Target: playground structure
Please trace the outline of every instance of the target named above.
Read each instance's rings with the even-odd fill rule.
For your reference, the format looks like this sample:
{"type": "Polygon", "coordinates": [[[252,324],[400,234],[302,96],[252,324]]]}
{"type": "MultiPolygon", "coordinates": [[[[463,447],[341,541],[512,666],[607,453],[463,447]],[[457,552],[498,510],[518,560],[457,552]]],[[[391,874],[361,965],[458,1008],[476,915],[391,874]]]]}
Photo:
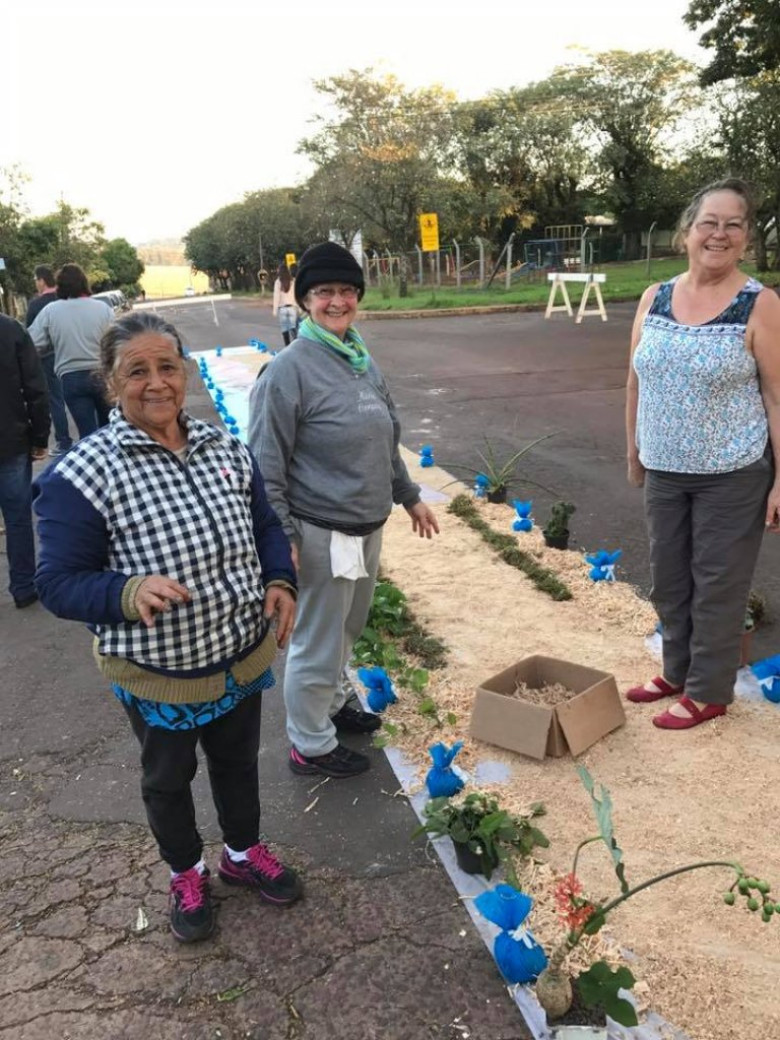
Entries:
{"type": "Polygon", "coordinates": [[[423,252],[418,245],[413,252],[401,254],[368,249],[363,252],[363,267],[367,285],[386,286],[400,279],[402,254],[405,258],[408,281],[419,286],[469,285],[481,288],[490,287],[497,275],[508,290],[516,280],[542,281],[549,272],[585,272],[594,270],[596,255],[596,239],[592,225],[571,224],[544,227],[544,237],[516,243],[514,234],[508,239],[495,263],[488,260],[489,242],[479,237],[468,243],[454,241],[435,252],[423,252]]]}

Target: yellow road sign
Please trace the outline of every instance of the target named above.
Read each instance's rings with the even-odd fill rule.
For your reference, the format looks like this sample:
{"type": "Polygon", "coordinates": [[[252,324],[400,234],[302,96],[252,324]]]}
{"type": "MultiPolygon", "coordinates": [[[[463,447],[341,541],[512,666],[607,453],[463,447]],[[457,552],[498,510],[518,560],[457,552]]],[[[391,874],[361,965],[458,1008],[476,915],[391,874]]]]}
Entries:
{"type": "Polygon", "coordinates": [[[438,218],[436,213],[426,213],[419,216],[421,243],[421,247],[424,252],[433,251],[438,251],[439,244],[438,218]]]}
{"type": "Polygon", "coordinates": [[[293,253],[287,253],[285,256],[285,264],[289,267],[296,263],[296,255],[293,253]]]}

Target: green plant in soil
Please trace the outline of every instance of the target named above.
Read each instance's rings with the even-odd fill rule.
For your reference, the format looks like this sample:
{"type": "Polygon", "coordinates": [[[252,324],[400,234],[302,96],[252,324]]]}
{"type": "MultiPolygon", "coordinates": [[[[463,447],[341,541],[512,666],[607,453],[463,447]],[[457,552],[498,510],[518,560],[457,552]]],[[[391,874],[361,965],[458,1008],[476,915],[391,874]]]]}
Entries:
{"type": "Polygon", "coordinates": [[[480,515],[472,499],[467,494],[460,494],[454,498],[448,507],[448,511],[463,521],[482,536],[483,540],[493,548],[504,562],[524,572],[537,588],[549,595],[554,601],[563,601],[573,599],[572,592],[564,582],[551,571],[543,567],[528,553],[520,549],[514,537],[494,531],[480,515]]]}
{"type": "Polygon", "coordinates": [[[763,623],[766,619],[766,602],[763,596],[751,589],[748,599],[744,624],[744,632],[753,631],[763,623]]]}
{"type": "Polygon", "coordinates": [[[482,872],[489,880],[498,864],[503,864],[508,879],[515,887],[519,886],[513,862],[515,856],[525,859],[531,856],[535,848],[546,848],[550,845],[547,837],[532,821],[546,813],[542,803],[534,803],[526,814],[513,815],[501,807],[495,798],[478,791],[466,795],[462,800],[440,797],[429,800],[423,809],[424,821],[413,832],[412,839],[424,833],[437,837],[447,836],[454,842],[468,847],[479,859],[482,872]]]}
{"type": "Polygon", "coordinates": [[[486,436],[484,440],[485,450],[476,452],[482,463],[482,468],[458,464],[442,463],[443,467],[448,470],[465,472],[475,478],[479,475],[483,475],[487,478],[486,491],[490,493],[503,492],[514,486],[528,485],[549,492],[548,488],[532,480],[524,472],[518,472],[520,460],[538,444],[556,435],[557,431],[539,437],[517,451],[508,458],[503,460],[499,458],[490,440],[486,436]]]}
{"type": "MultiPolygon", "coordinates": [[[[748,874],[738,862],[727,860],[701,861],[665,871],[633,886],[627,881],[623,856],[614,834],[612,819],[612,801],[608,790],[602,784],[598,791],[588,770],[580,764],[577,770],[589,795],[598,827],[598,833],[585,839],[577,846],[571,872],[560,881],[556,889],[558,911],[567,931],[566,937],[550,956],[548,965],[536,983],[536,995],[549,1017],[561,1017],[570,1006],[572,995],[571,981],[565,971],[565,961],[586,935],[594,935],[604,926],[610,913],[642,891],[671,878],[702,869],[722,868],[732,873],[734,880],[722,899],[730,907],[743,898],[749,911],[761,913],[762,920],[768,924],[780,911],[780,904],[773,901],[769,882],[748,874]],[[600,842],[608,849],[620,889],[618,897],[604,903],[593,902],[585,896],[577,872],[580,853],[587,845],[600,842]]],[[[631,1002],[620,996],[619,989],[630,990],[636,980],[625,966],[614,970],[601,958],[575,979],[579,994],[586,1007],[598,1007],[618,1023],[625,1026],[637,1025],[636,1012],[631,1002]]]]}
{"type": "MultiPolygon", "coordinates": [[[[427,631],[413,616],[404,593],[386,577],[377,580],[366,626],[353,648],[352,660],[356,666],[382,667],[399,687],[410,691],[418,696],[417,710],[420,714],[432,719],[439,728],[446,722],[451,725],[458,720],[449,712],[442,718],[434,699],[424,693],[429,681],[429,670],[444,667],[448,652],[445,644],[427,631]],[[420,667],[407,660],[406,654],[413,655],[425,667],[420,667]]],[[[384,722],[382,733],[373,739],[376,746],[384,746],[399,730],[384,722]]]]}
{"type": "Polygon", "coordinates": [[[542,529],[542,533],[551,538],[559,538],[568,536],[569,532],[569,522],[570,518],[576,510],[576,507],[571,503],[561,501],[554,503],[551,507],[551,514],[546,526],[542,529]]]}

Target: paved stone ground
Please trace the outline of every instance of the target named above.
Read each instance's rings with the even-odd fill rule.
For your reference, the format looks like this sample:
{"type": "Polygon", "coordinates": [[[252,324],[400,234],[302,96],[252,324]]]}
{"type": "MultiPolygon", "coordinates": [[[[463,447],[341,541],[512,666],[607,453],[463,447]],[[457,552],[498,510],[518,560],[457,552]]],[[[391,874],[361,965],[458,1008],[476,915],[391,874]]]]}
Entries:
{"type": "MultiPolygon", "coordinates": [[[[422,845],[408,841],[416,820],[404,798],[393,797],[397,785],[382,753],[376,751],[373,771],[349,782],[329,782],[314,791],[316,780],[292,776],[287,769],[280,690],[266,695],[260,765],[264,826],[281,856],[304,873],[306,900],[284,912],[258,903],[250,893],[213,882],[219,924],[213,940],[183,948],[170,937],[166,916],[167,872],[146,829],[138,788],[137,749],[121,709],[105,688],[91,660],[89,635],[81,625],[55,619],[39,605],[17,612],[8,594],[4,542],[0,537],[0,1040],[401,1040],[526,1040],[524,1025],[445,873],[422,845]],[[140,908],[149,926],[136,931],[140,908]]],[[[211,867],[219,855],[219,836],[205,781],[199,775],[194,792],[211,867]]],[[[189,403],[196,414],[209,415],[209,402],[196,386],[189,403]]]]}

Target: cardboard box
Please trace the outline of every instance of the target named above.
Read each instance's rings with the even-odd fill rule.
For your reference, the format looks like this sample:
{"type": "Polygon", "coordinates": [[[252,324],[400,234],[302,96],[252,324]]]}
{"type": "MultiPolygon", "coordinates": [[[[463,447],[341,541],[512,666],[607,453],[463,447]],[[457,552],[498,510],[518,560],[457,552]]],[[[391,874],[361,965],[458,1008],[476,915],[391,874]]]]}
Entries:
{"type": "Polygon", "coordinates": [[[470,732],[474,738],[542,760],[545,756],[560,757],[568,751],[576,756],[626,721],[614,676],[608,673],[555,658],[536,655],[521,660],[497,675],[483,682],[477,690],[471,717],[470,732]],[[576,694],[567,701],[552,708],[531,704],[514,695],[521,682],[534,689],[553,684],[561,684],[576,694]]]}

